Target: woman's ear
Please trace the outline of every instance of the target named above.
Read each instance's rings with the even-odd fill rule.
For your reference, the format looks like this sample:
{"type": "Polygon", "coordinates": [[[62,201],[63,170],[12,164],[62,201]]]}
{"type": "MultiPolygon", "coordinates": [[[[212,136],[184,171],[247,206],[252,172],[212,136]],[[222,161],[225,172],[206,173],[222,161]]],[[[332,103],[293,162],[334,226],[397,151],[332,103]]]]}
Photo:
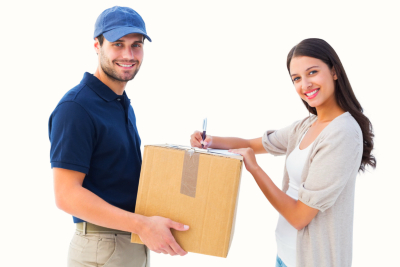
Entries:
{"type": "Polygon", "coordinates": [[[334,80],[335,80],[339,79],[337,77],[336,71],[334,67],[332,67],[332,71],[331,72],[334,80]]]}

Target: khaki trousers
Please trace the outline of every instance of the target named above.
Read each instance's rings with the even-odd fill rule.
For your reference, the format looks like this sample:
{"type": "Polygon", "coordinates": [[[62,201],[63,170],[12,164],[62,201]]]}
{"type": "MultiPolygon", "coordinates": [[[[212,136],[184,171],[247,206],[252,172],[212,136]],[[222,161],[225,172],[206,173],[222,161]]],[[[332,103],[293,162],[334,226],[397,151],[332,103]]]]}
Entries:
{"type": "Polygon", "coordinates": [[[130,234],[113,233],[106,233],[94,232],[86,233],[76,230],[70,244],[68,256],[68,267],[149,267],[150,263],[149,259],[150,253],[146,246],[129,242],[131,238],[130,234]]]}

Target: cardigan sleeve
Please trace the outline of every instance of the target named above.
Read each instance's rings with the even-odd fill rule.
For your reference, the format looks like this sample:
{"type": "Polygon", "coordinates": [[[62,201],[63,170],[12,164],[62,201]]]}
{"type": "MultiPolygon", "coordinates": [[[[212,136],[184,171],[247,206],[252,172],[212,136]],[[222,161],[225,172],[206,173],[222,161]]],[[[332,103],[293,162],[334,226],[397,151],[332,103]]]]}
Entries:
{"type": "Polygon", "coordinates": [[[276,156],[280,155],[284,155],[286,154],[290,136],[293,132],[294,128],[301,122],[297,121],[293,123],[293,124],[279,130],[269,130],[265,132],[262,138],[262,142],[264,147],[267,152],[271,154],[276,156]]]}
{"type": "Polygon", "coordinates": [[[345,124],[344,127],[336,127],[327,134],[316,146],[315,150],[310,156],[310,160],[308,174],[305,180],[300,186],[298,194],[298,199],[305,204],[322,212],[331,207],[339,196],[349,180],[355,178],[358,172],[361,162],[363,148],[362,133],[357,123],[357,126],[345,124]]]}

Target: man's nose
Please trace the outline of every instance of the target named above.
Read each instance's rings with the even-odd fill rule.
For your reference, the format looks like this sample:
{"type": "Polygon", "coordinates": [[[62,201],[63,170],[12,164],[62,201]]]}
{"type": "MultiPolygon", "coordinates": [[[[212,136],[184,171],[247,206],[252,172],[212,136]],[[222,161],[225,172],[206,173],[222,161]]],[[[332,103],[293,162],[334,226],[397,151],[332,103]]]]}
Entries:
{"type": "Polygon", "coordinates": [[[136,59],[134,57],[133,48],[131,47],[126,47],[123,51],[123,58],[125,59],[132,60],[136,59]]]}

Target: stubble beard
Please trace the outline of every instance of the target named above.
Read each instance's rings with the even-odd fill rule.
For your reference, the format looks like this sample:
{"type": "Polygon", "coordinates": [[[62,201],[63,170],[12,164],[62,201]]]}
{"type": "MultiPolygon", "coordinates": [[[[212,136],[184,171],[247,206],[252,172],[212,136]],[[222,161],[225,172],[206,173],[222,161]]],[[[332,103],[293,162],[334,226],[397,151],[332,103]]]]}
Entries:
{"type": "Polygon", "coordinates": [[[137,67],[136,69],[131,76],[126,77],[128,78],[121,77],[113,67],[112,68],[114,61],[110,62],[109,64],[110,61],[107,56],[103,53],[102,48],[100,51],[100,66],[104,73],[112,80],[120,82],[127,82],[133,79],[134,79],[140,68],[139,61],[132,61],[128,62],[131,64],[134,63],[137,67]]]}

